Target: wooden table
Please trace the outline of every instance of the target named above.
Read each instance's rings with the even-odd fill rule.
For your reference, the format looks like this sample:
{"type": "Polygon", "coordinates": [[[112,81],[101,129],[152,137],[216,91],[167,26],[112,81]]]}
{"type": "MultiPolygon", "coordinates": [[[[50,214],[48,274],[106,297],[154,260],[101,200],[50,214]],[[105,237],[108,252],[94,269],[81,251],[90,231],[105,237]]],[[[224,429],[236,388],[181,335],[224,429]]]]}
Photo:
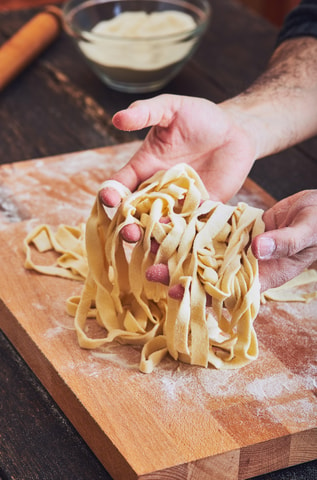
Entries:
{"type": "MultiPolygon", "coordinates": [[[[117,93],[105,87],[87,68],[68,38],[63,34],[51,47],[0,95],[0,141],[1,163],[8,163],[101,147],[143,138],[145,132],[128,134],[117,131],[111,126],[111,117],[115,111],[126,106],[134,99],[147,97],[117,93]]],[[[108,474],[4,335],[0,335],[1,368],[0,373],[0,479],[110,479],[108,474]]],[[[218,102],[238,92],[249,84],[264,67],[274,45],[276,32],[272,26],[231,0],[213,0],[213,21],[196,55],[175,80],[165,88],[163,92],[202,96],[218,102]]],[[[317,188],[317,139],[315,138],[287,151],[258,162],[249,176],[278,200],[304,188],[317,188]]],[[[37,10],[19,10],[12,12],[3,12],[0,16],[0,42],[4,41],[34,14],[37,10]]],[[[291,479],[311,480],[317,477],[316,461],[262,476],[263,480],[291,479]]],[[[6,201],[2,191],[1,201],[6,201]]]]}

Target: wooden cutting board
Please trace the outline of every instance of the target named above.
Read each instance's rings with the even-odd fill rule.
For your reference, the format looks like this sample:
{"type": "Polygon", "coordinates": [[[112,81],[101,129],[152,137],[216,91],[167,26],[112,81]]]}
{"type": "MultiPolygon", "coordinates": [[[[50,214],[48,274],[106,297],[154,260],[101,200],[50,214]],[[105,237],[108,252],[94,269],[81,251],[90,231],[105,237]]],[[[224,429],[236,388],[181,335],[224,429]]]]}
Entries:
{"type": "MultiPolygon", "coordinates": [[[[65,301],[68,296],[79,293],[82,285],[78,282],[44,276],[24,269],[23,239],[32,228],[43,222],[53,226],[63,223],[75,225],[87,219],[99,185],[116,169],[126,162],[138,146],[138,142],[123,145],[6,165],[0,167],[0,244],[2,271],[0,282],[1,311],[0,326],[115,480],[143,479],[231,480],[247,478],[317,458],[316,348],[317,302],[302,304],[270,303],[263,305],[255,324],[260,346],[259,360],[238,371],[219,371],[184,365],[167,357],[152,374],[146,375],[138,372],[139,348],[114,344],[96,352],[79,349],[73,326],[73,319],[65,313],[65,301]]],[[[249,179],[236,198],[257,206],[266,207],[272,204],[272,198],[249,179]]]]}

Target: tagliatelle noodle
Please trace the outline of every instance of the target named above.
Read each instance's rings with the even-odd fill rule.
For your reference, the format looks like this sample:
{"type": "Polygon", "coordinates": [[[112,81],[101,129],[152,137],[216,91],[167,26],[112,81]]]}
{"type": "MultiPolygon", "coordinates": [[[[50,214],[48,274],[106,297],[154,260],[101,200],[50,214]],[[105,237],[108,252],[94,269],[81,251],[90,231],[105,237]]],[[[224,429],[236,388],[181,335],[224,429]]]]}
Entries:
{"type": "Polygon", "coordinates": [[[55,234],[49,226],[44,224],[37,227],[27,235],[24,241],[24,250],[26,254],[25,268],[34,270],[45,275],[52,275],[81,281],[87,276],[88,268],[86,256],[85,241],[85,224],[81,224],[77,227],[61,224],[58,228],[55,234]],[[42,253],[51,250],[61,254],[56,261],[51,265],[40,265],[35,263],[32,258],[31,245],[33,244],[38,251],[42,253]]]}
{"type": "MultiPolygon", "coordinates": [[[[257,262],[251,251],[250,244],[253,237],[265,229],[261,219],[263,211],[241,203],[234,207],[208,200],[208,194],[198,175],[188,165],[182,164],[167,171],[157,173],[134,193],[124,192],[122,203],[111,218],[101,203],[98,194],[86,227],[86,245],[89,271],[76,312],[75,325],[80,346],[84,348],[97,348],[114,340],[124,343],[143,345],[140,366],[141,371],[149,373],[168,351],[174,359],[205,367],[210,364],[218,368],[236,368],[246,364],[257,357],[258,349],[253,323],[260,305],[260,292],[257,262]],[[170,276],[169,287],[146,280],[146,271],[152,264],[164,263],[168,265],[170,276]],[[140,226],[142,237],[129,254],[120,235],[121,228],[130,223],[135,223],[140,226]],[[85,332],[86,322],[92,305],[96,306],[96,320],[107,332],[104,338],[90,338],[85,332]],[[180,301],[169,297],[167,288],[180,283],[184,289],[184,296],[180,301]],[[160,244],[156,255],[151,252],[152,238],[160,244]],[[206,294],[211,298],[211,307],[206,306],[206,294]],[[169,219],[161,224],[161,218],[169,219]]],[[[104,182],[103,187],[114,185],[104,182]]]]}
{"type": "Polygon", "coordinates": [[[317,291],[312,292],[308,293],[300,293],[295,291],[296,287],[300,287],[312,283],[317,282],[317,271],[312,268],[304,271],[296,277],[285,283],[282,286],[266,290],[261,296],[262,303],[264,303],[268,300],[274,301],[293,302],[304,302],[308,303],[317,297],[317,291]]]}

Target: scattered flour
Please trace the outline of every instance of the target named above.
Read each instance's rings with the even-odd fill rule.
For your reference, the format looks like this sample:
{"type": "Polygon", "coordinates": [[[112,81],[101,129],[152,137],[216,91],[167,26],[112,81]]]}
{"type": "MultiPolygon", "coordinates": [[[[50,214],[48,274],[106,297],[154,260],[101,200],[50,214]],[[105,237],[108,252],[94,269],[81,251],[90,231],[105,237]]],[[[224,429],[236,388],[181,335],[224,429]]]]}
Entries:
{"type": "Polygon", "coordinates": [[[55,327],[47,329],[45,333],[44,332],[44,337],[47,339],[52,339],[58,335],[63,334],[64,334],[64,329],[62,326],[58,326],[56,327],[55,327]]]}
{"type": "MultiPolygon", "coordinates": [[[[120,353],[116,352],[116,346],[110,346],[100,352],[96,351],[92,351],[90,354],[92,358],[100,359],[110,363],[110,364],[121,367],[121,368],[137,370],[140,363],[136,362],[130,361],[124,358],[120,353]]],[[[105,363],[103,363],[103,367],[105,367],[105,363]]],[[[102,365],[101,368],[102,371],[102,365]]]]}
{"type": "Polygon", "coordinates": [[[1,214],[5,217],[5,219],[12,223],[17,223],[23,221],[23,216],[14,200],[12,193],[4,186],[0,186],[0,210],[1,214]]]}
{"type": "Polygon", "coordinates": [[[37,309],[37,310],[42,311],[47,309],[46,305],[44,305],[40,303],[36,302],[32,302],[32,306],[37,309]]]}
{"type": "Polygon", "coordinates": [[[247,392],[251,394],[255,398],[260,401],[262,401],[274,398],[283,396],[285,394],[293,392],[297,390],[299,386],[299,381],[295,376],[293,377],[284,373],[282,373],[262,378],[258,378],[254,380],[246,386],[247,392]]]}
{"type": "Polygon", "coordinates": [[[288,401],[268,407],[268,410],[272,417],[277,419],[277,421],[283,424],[291,433],[312,428],[317,426],[317,407],[315,398],[307,397],[308,398],[291,399],[288,401]]]}

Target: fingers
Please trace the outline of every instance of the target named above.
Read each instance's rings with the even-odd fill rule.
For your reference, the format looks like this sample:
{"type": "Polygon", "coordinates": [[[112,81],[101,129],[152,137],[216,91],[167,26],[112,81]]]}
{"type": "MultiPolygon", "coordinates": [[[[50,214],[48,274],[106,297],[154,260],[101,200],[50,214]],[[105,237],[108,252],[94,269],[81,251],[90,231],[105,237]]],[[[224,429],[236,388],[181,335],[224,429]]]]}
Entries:
{"type": "Polygon", "coordinates": [[[281,285],[297,275],[303,270],[311,265],[317,258],[317,224],[316,220],[317,212],[317,191],[305,191],[283,200],[271,209],[266,212],[263,217],[267,231],[253,239],[252,244],[252,250],[254,255],[260,262],[260,278],[262,291],[281,285]]]}
{"type": "Polygon", "coordinates": [[[141,229],[138,224],[133,223],[125,225],[122,229],[120,233],[124,241],[128,242],[129,243],[136,243],[140,240],[142,235],[141,229]]]}
{"type": "Polygon", "coordinates": [[[292,257],[284,257],[279,259],[275,259],[263,261],[259,261],[259,278],[261,286],[261,292],[264,292],[268,289],[278,287],[297,276],[307,268],[311,267],[314,261],[317,257],[317,249],[308,249],[292,257]]]}
{"type": "MultiPolygon", "coordinates": [[[[148,281],[161,283],[166,286],[169,286],[170,280],[169,272],[167,264],[156,264],[148,268],[146,272],[146,277],[148,281]]],[[[169,287],[168,292],[169,297],[173,299],[178,301],[182,301],[185,291],[183,285],[179,284],[174,284],[173,286],[169,287]]],[[[206,293],[206,306],[209,307],[212,305],[212,299],[210,295],[206,293]]]]}
{"type": "Polygon", "coordinates": [[[169,285],[170,279],[168,267],[166,264],[155,264],[149,267],[146,272],[146,279],[149,281],[153,282],[157,282],[167,286],[169,285]]]}
{"type": "Polygon", "coordinates": [[[169,292],[168,293],[171,298],[181,301],[183,298],[185,290],[183,286],[179,284],[176,284],[169,288],[169,292]]]}
{"type": "MultiPolygon", "coordinates": [[[[284,257],[292,257],[300,252],[317,244],[317,225],[316,221],[317,209],[317,196],[316,199],[316,205],[310,205],[300,208],[287,218],[287,214],[284,215],[285,218],[280,220],[276,227],[269,231],[257,236],[252,243],[252,250],[256,258],[263,260],[278,259],[284,257]]],[[[263,217],[266,226],[272,224],[271,214],[269,210],[263,217]]]]}
{"type": "Polygon", "coordinates": [[[294,225],[270,231],[256,237],[252,243],[252,249],[253,253],[257,259],[262,260],[278,259],[284,257],[291,257],[312,246],[316,241],[317,236],[312,230],[311,225],[299,221],[294,225]]]}
{"type": "MultiPolygon", "coordinates": [[[[169,286],[170,280],[168,265],[164,264],[156,264],[149,267],[146,272],[146,278],[148,281],[160,283],[166,286],[169,286]]],[[[185,290],[181,284],[176,284],[171,286],[168,291],[168,295],[173,299],[181,301],[183,298],[185,290]]]]}
{"type": "Polygon", "coordinates": [[[113,116],[112,121],[115,127],[121,130],[128,131],[138,130],[157,125],[164,127],[168,126],[171,121],[178,106],[181,101],[181,98],[175,95],[160,95],[149,99],[133,102],[127,109],[119,111],[113,116]]]}
{"type": "MultiPolygon", "coordinates": [[[[175,113],[181,102],[180,97],[173,95],[161,95],[145,100],[137,101],[131,104],[127,109],[119,111],[113,116],[112,121],[115,127],[119,129],[128,131],[135,130],[139,130],[150,127],[161,128],[168,128],[174,119],[175,113]]],[[[122,167],[112,178],[128,187],[133,192],[141,182],[149,178],[157,171],[167,167],[164,157],[165,144],[155,134],[151,129],[142,145],[132,157],[127,164],[122,167]]],[[[107,193],[104,198],[108,201],[107,193]]],[[[170,155],[173,157],[173,150],[170,155]]],[[[170,145],[168,145],[169,150],[170,152],[170,145]]]]}
{"type": "MultiPolygon", "coordinates": [[[[201,112],[200,104],[201,100],[197,99],[192,108],[193,100],[189,97],[164,94],[150,99],[137,101],[131,104],[127,109],[117,112],[112,119],[114,125],[118,128],[124,130],[138,130],[151,127],[143,143],[127,164],[116,173],[113,178],[127,186],[132,191],[143,181],[149,178],[159,170],[166,169],[180,162],[192,163],[192,158],[203,157],[200,141],[195,141],[196,137],[188,123],[188,119],[193,113],[193,108],[201,112]]],[[[197,127],[198,132],[201,133],[201,128],[197,127]]],[[[202,135],[205,143],[206,136],[202,135]]]]}
{"type": "Polygon", "coordinates": [[[150,114],[149,105],[144,101],[137,101],[130,105],[128,108],[115,113],[112,119],[113,125],[117,128],[124,131],[133,131],[142,129],[153,125],[153,121],[150,114]]]}
{"type": "MultiPolygon", "coordinates": [[[[132,157],[129,162],[125,165],[117,172],[113,174],[110,180],[116,184],[120,184],[122,187],[126,187],[130,192],[134,191],[142,181],[150,177],[163,166],[157,167],[157,159],[152,160],[150,156],[145,152],[143,152],[142,146],[132,157]]],[[[122,197],[118,189],[111,186],[106,186],[100,190],[99,197],[103,204],[108,207],[115,207],[119,205],[122,197]]]]}
{"type": "Polygon", "coordinates": [[[113,178],[106,181],[102,186],[99,192],[99,200],[107,207],[115,207],[119,205],[122,199],[122,198],[126,197],[131,194],[131,190],[128,189],[127,186],[119,182],[113,178]]]}
{"type": "MultiPolygon", "coordinates": [[[[134,191],[140,183],[142,179],[137,170],[134,168],[133,161],[134,155],[127,164],[122,167],[119,171],[112,175],[111,179],[116,181],[127,187],[130,191],[134,191]]],[[[105,195],[106,199],[108,198],[107,192],[105,195]]],[[[148,176],[150,177],[152,174],[151,172],[148,176]]]]}
{"type": "Polygon", "coordinates": [[[151,253],[156,254],[160,246],[159,242],[157,242],[157,240],[153,238],[151,240],[151,247],[150,249],[151,253]]]}
{"type": "Polygon", "coordinates": [[[111,187],[106,187],[108,188],[102,188],[99,193],[99,196],[101,201],[105,206],[110,207],[115,207],[119,205],[121,201],[121,196],[119,192],[115,189],[111,187]]]}
{"type": "Polygon", "coordinates": [[[234,195],[245,179],[255,159],[255,147],[243,130],[232,122],[230,118],[222,108],[207,100],[199,98],[164,94],[145,100],[140,100],[133,103],[126,109],[118,112],[114,115],[112,120],[115,127],[126,131],[137,130],[151,127],[145,139],[140,148],[123,168],[112,177],[127,186],[132,191],[143,181],[159,170],[168,168],[177,163],[184,162],[190,164],[204,180],[205,186],[215,200],[226,201],[234,195]],[[235,176],[227,173],[231,171],[235,171],[235,176]]]}

